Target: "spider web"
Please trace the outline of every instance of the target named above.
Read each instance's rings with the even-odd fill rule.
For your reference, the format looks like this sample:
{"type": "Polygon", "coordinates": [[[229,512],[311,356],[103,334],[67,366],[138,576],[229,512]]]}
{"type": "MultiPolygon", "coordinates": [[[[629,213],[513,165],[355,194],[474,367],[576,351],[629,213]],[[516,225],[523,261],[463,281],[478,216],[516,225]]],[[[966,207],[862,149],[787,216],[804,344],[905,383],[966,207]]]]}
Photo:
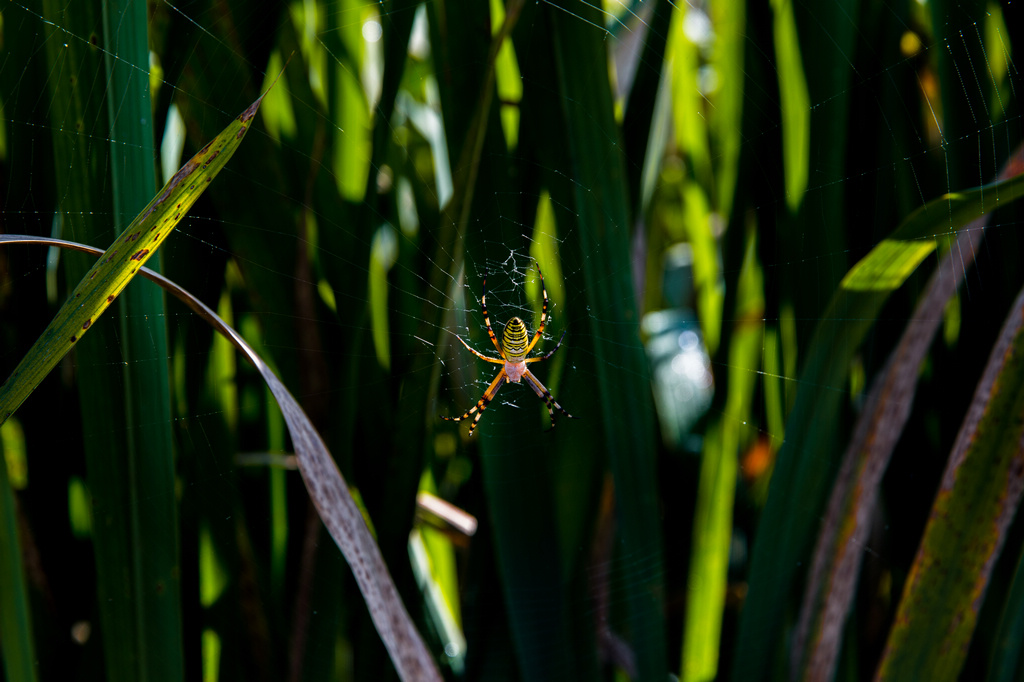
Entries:
{"type": "MultiPolygon", "coordinates": [[[[786,333],[806,337],[821,318],[779,312],[786,297],[817,295],[821,311],[847,268],[893,228],[890,209],[848,199],[881,195],[880,187],[912,186],[917,200],[896,212],[903,216],[937,195],[988,182],[1021,139],[1020,80],[1007,29],[1015,8],[1004,2],[984,26],[950,15],[949,40],[927,44],[914,23],[897,27],[906,45],[898,60],[857,40],[848,62],[869,65],[827,92],[813,93],[799,111],[812,126],[827,126],[846,102],[891,150],[889,162],[848,149],[853,162],[838,169],[819,163],[823,150],[813,150],[803,202],[823,217],[804,221],[796,234],[784,235],[771,224],[785,222],[790,196],[768,167],[776,162],[765,155],[751,174],[764,181],[744,203],[757,234],[755,250],[768,301],[755,323],[763,330],[762,356],[747,368],[708,348],[701,301],[739,278],[735,258],[710,281],[696,282],[701,253],[691,238],[663,234],[657,244],[635,241],[630,265],[635,297],[620,304],[645,314],[636,343],[645,345],[657,412],[666,470],[692,474],[705,425],[728,416],[720,399],[730,372],[749,372],[759,379],[748,418],[732,424],[750,462],[759,442],[774,452],[785,439],[784,422],[769,406],[767,386],[774,378],[787,396],[800,389],[799,354],[785,356],[786,333]],[[949,136],[940,101],[923,63],[941,60],[957,74],[971,119],[963,136],[949,136]],[[835,246],[819,237],[837,189],[865,228],[861,241],[835,246]],[[921,120],[900,89],[911,78],[930,115],[921,120]],[[808,292],[783,291],[790,281],[805,282],[808,292]],[[655,261],[665,281],[648,279],[655,261]],[[856,60],[862,51],[877,59],[856,60]],[[775,366],[764,359],[778,352],[775,366]]],[[[485,275],[491,324],[499,340],[504,323],[518,315],[534,333],[542,306],[537,265],[543,270],[550,301],[546,329],[533,354],[549,351],[565,333],[563,345],[553,357],[530,368],[578,422],[556,413],[558,439],[601,425],[588,394],[597,392],[593,367],[602,362],[617,376],[633,372],[614,357],[594,356],[595,339],[610,340],[615,313],[590,307],[585,272],[596,258],[572,247],[581,237],[575,209],[533,182],[514,194],[484,187],[476,202],[489,210],[456,227],[462,248],[437,250],[424,240],[427,209],[443,210],[452,195],[456,162],[447,158],[437,77],[429,73],[415,96],[401,91],[390,133],[416,140],[413,163],[366,169],[380,190],[396,195],[397,220],[369,215],[370,227],[352,225],[326,213],[310,213],[305,243],[311,252],[318,308],[337,311],[337,332],[374,337],[372,314],[362,314],[367,302],[324,285],[331,266],[349,269],[359,278],[385,277],[390,339],[348,348],[354,363],[434,373],[433,413],[459,416],[476,402],[498,371],[460,346],[456,334],[484,355],[498,356],[487,335],[479,302],[485,275]],[[346,250],[338,250],[322,238],[329,229],[345,234],[346,250]],[[396,353],[408,347],[418,363],[396,353]]],[[[0,74],[11,89],[1,92],[7,181],[0,218],[4,231],[51,235],[62,227],[53,207],[69,187],[39,188],[35,179],[52,159],[45,143],[29,149],[27,158],[10,157],[15,136],[43,139],[53,132],[45,96],[20,109],[31,65],[3,59],[0,74]]],[[[258,232],[272,245],[294,239],[294,226],[262,223],[230,224],[211,209],[185,219],[161,254],[170,270],[196,269],[195,282],[218,281],[227,260],[233,277],[257,270],[291,292],[298,280],[293,263],[273,259],[274,251],[242,252],[223,235],[232,229],[258,232]]],[[[1000,212],[979,255],[983,265],[947,314],[947,343],[936,361],[977,377],[984,358],[955,355],[957,338],[992,336],[1008,294],[1021,284],[998,255],[1017,248],[1018,219],[1000,212]]],[[[291,7],[307,57],[335,65],[372,102],[382,89],[380,24],[403,17],[381,15],[378,6],[331,10],[345,14],[333,24],[364,35],[363,72],[354,74],[316,14],[298,4],[291,7]]],[[[635,78],[659,67],[643,61],[643,47],[661,31],[639,5],[609,9],[603,26],[622,98],[635,78]]],[[[57,255],[0,253],[0,302],[16,291],[42,310],[60,299],[57,255]],[[32,290],[50,292],[45,304],[32,290]]],[[[524,443],[544,443],[548,412],[527,385],[504,385],[487,410],[474,436],[480,440],[531,413],[535,431],[522,434],[524,443]]],[[[723,85],[710,65],[716,29],[704,2],[681,7],[682,27],[703,65],[696,88],[702,116],[712,116],[723,85]]],[[[854,373],[853,384],[825,388],[852,394],[850,409],[910,315],[906,299],[887,308],[854,373]]],[[[267,113],[264,132],[291,155],[304,159],[343,191],[358,185],[335,160],[318,158],[292,141],[297,114],[267,113]]],[[[742,144],[763,149],[781,132],[773,81],[744,95],[752,113],[743,125],[742,144]]],[[[225,38],[216,13],[197,3],[158,2],[157,21],[177,21],[237,57],[247,58],[225,38]]],[[[92,38],[61,26],[30,3],[11,2],[2,9],[3,30],[35,31],[46,41],[90,43],[92,38]]],[[[156,65],[146,76],[201,117],[225,122],[238,113],[207,101],[188,79],[165,81],[156,65]]],[[[451,469],[473,467],[464,438],[468,425],[436,422],[431,448],[452,460],[451,469]]],[[[292,87],[290,97],[340,137],[360,145],[358,127],[343,129],[319,112],[330,87],[313,79],[310,99],[292,87]]],[[[166,128],[158,133],[165,176],[182,162],[182,117],[165,111],[166,128]]],[[[272,326],[293,327],[301,313],[274,312],[258,320],[244,316],[237,322],[274,352],[272,326]]],[[[418,13],[409,50],[417,74],[429,72],[430,37],[423,9],[401,9],[418,13]]],[[[218,62],[182,55],[182,73],[198,72],[223,89],[234,75],[218,62]]],[[[207,470],[186,497],[211,496],[236,484],[227,473],[207,470]]],[[[661,167],[645,174],[654,186],[674,173],[690,172],[677,152],[666,151],[661,167]]],[[[940,469],[918,462],[893,471],[894,481],[934,481],[940,469]]],[[[268,52],[267,64],[251,64],[255,90],[275,77],[285,55],[268,52]]],[[[572,186],[567,170],[533,161],[526,171],[572,186]]],[[[929,449],[948,452],[949,427],[929,422],[920,428],[935,434],[929,449]]],[[[277,194],[285,214],[310,212],[307,198],[277,194]]],[[[753,54],[744,65],[753,72],[775,74],[772,55],[753,54]]],[[[88,144],[109,146],[112,141],[89,120],[80,135],[88,144]]],[[[379,375],[355,387],[328,389],[380,396],[379,375]]],[[[27,347],[7,342],[0,350],[4,364],[11,368],[27,347]]],[[[264,436],[248,434],[239,447],[246,452],[272,449],[264,436]]],[[[213,449],[202,429],[189,429],[186,437],[197,450],[213,449]]],[[[241,42],[262,36],[253,16],[239,28],[241,42]]],[[[174,419],[201,423],[224,415],[196,410],[174,419]]],[[[499,165],[514,157],[515,143],[483,161],[499,165]]],[[[530,485],[533,474],[526,470],[507,482],[510,487],[530,485]]],[[[748,323],[732,309],[722,311],[723,325],[748,323]]],[[[950,413],[962,413],[968,396],[950,396],[950,413]]],[[[250,180],[244,191],[256,194],[278,190],[250,180]]],[[[734,560],[741,563],[747,539],[739,532],[734,560]]],[[[721,238],[725,217],[713,214],[715,239],[721,238]]],[[[902,22],[895,10],[882,6],[883,21],[902,22]]],[[[103,74],[77,74],[103,89],[103,74]]],[[[591,23],[584,13],[556,8],[571,18],[591,23]]],[[[668,556],[668,571],[679,570],[677,553],[668,556]]],[[[933,236],[942,249],[954,232],[933,236]]],[[[225,176],[249,177],[229,165],[225,176]]]]}

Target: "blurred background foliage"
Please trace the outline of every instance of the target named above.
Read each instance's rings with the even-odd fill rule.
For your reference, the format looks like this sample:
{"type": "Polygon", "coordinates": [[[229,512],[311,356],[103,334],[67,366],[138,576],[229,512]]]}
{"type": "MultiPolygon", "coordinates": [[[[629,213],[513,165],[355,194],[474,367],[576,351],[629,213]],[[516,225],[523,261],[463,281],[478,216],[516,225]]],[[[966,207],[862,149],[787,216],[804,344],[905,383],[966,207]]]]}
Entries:
{"type": "MultiPolygon", "coordinates": [[[[323,434],[374,532],[404,600],[448,679],[844,679],[1021,679],[1024,579],[1017,579],[1024,535],[1014,518],[1022,484],[1020,374],[1008,339],[996,392],[974,401],[982,429],[945,473],[970,483],[973,497],[937,490],[991,352],[1022,284],[1019,207],[1020,165],[1002,170],[1006,185],[943,199],[995,180],[1022,140],[1021,80],[1014,58],[1024,24],[1014,3],[849,0],[590,3],[179,0],[9,0],[0,7],[0,230],[60,237],[105,247],[178,167],[282,74],[263,103],[256,128],[159,255],[163,272],[220,311],[272,364],[323,434]],[[505,386],[472,436],[437,416],[459,414],[481,396],[495,370],[466,353],[452,334],[493,355],[478,306],[484,274],[495,332],[515,312],[534,329],[542,301],[535,262],[543,269],[553,317],[541,345],[564,344],[537,374],[575,417],[547,433],[547,413],[530,391],[505,386]],[[913,391],[881,403],[908,413],[877,473],[866,526],[822,524],[829,496],[863,480],[840,464],[903,331],[925,317],[941,328],[911,369],[913,391]],[[816,543],[856,553],[848,601],[830,612],[808,587],[841,579],[810,559],[816,543]],[[967,277],[959,293],[916,313],[941,263],[967,277]],[[870,272],[899,273],[879,286],[845,275],[879,243],[889,248],[870,272]],[[955,231],[981,214],[986,240],[961,243],[955,231]],[[461,525],[431,501],[439,497],[474,516],[461,525]],[[929,566],[941,566],[948,583],[929,582],[929,566]]],[[[146,282],[135,282],[0,432],[0,650],[6,679],[386,679],[395,675],[344,561],[324,531],[295,471],[282,419],[255,371],[193,314],[146,282]]],[[[87,256],[10,246],[0,252],[0,361],[6,377],[89,265],[87,256]]]]}

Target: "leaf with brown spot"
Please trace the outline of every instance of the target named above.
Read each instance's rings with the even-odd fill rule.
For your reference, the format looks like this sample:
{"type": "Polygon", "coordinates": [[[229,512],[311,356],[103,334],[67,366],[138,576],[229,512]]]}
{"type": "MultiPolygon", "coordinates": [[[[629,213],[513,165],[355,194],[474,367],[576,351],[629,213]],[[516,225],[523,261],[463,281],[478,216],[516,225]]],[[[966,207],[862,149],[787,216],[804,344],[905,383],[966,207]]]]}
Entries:
{"type": "MultiPolygon", "coordinates": [[[[842,643],[843,628],[852,603],[864,554],[863,544],[872,523],[881,481],[913,405],[920,367],[942,319],[942,312],[960,285],[977,252],[991,213],[987,213],[960,231],[956,243],[933,273],[928,285],[886,366],[875,381],[844,457],[820,531],[808,579],[791,656],[792,675],[807,682],[832,679],[842,643]]],[[[1004,180],[1019,175],[1024,147],[1020,147],[1007,162],[997,180],[1004,180]]]]}
{"type": "Polygon", "coordinates": [[[262,100],[261,96],[180,169],[98,260],[78,285],[44,332],[22,359],[12,376],[0,388],[0,424],[12,415],[42,380],[71,348],[76,339],[73,330],[88,329],[92,321],[104,312],[130,281],[140,265],[147,261],[208,186],[208,182],[224,167],[240,144],[262,100]],[[169,230],[153,231],[154,226],[167,222],[169,230]]]}
{"type": "Polygon", "coordinates": [[[875,680],[927,679],[932,680],[956,680],[963,665],[992,571],[1024,492],[1024,301],[1024,289],[1014,303],[988,361],[952,451],[899,606],[875,680]]]}
{"type": "MultiPolygon", "coordinates": [[[[238,333],[197,298],[168,279],[146,268],[142,268],[142,275],[162,287],[183,302],[233,344],[260,372],[282,410],[296,454],[298,466],[306,487],[319,515],[350,566],[376,628],[401,679],[407,681],[441,682],[442,678],[433,655],[427,647],[403,604],[378,547],[331,454],[305,412],[272,370],[238,333]]],[[[93,247],[57,239],[19,235],[0,235],[0,243],[36,243],[94,253],[93,247]]]]}
{"type": "Polygon", "coordinates": [[[775,640],[763,634],[779,630],[785,618],[787,600],[801,575],[838,469],[837,440],[844,392],[820,388],[844,386],[855,354],[880,315],[889,295],[911,275],[926,251],[930,253],[946,240],[956,239],[975,219],[1024,195],[1024,175],[1014,175],[971,190],[948,194],[925,204],[901,222],[899,227],[849,271],[818,321],[806,354],[802,353],[800,383],[808,389],[798,391],[786,424],[785,440],[780,449],[773,470],[769,495],[754,541],[747,593],[741,615],[736,648],[744,653],[736,659],[732,680],[764,680],[769,670],[763,665],[775,640]],[[798,508],[791,504],[796,495],[802,500],[798,508]]]}

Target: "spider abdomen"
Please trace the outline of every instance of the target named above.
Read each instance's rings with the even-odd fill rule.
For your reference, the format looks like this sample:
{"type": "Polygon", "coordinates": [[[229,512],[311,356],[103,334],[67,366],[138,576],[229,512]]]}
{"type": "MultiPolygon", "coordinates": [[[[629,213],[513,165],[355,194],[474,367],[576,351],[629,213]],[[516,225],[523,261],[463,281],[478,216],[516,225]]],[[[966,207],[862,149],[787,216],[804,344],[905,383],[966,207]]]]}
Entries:
{"type": "Polygon", "coordinates": [[[519,383],[522,377],[527,371],[526,361],[514,362],[506,361],[504,365],[504,371],[509,382],[519,383]]]}
{"type": "MultiPolygon", "coordinates": [[[[523,361],[528,351],[528,334],[526,326],[522,319],[518,317],[512,317],[505,326],[502,338],[502,347],[508,364],[513,364],[523,361]]],[[[518,376],[514,379],[510,376],[510,381],[518,382],[518,376]]]]}

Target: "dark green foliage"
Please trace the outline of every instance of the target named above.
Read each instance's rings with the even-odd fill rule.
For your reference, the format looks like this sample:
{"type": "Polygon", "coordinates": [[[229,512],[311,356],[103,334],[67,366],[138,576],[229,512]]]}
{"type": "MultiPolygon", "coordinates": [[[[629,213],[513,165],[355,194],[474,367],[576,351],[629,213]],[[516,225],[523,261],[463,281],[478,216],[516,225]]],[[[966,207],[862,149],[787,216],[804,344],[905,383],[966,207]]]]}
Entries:
{"type": "MultiPolygon", "coordinates": [[[[163,270],[232,322],[272,366],[317,426],[367,517],[400,595],[448,679],[684,679],[865,679],[878,670],[925,674],[936,635],[911,624],[923,617],[938,631],[964,603],[962,580],[895,624],[904,584],[917,585],[916,552],[985,575],[944,667],[953,676],[1020,679],[1022,527],[1007,520],[981,548],[956,543],[929,515],[941,476],[1004,319],[1022,285],[1018,165],[999,172],[1021,143],[1023,85],[1013,58],[1024,38],[1016,4],[899,1],[634,3],[625,10],[582,2],[268,2],[209,0],[185,3],[23,0],[0,7],[0,229],[8,233],[51,234],[105,248],[157,190],[165,126],[183,124],[187,159],[279,78],[241,148],[161,249],[163,270]],[[867,553],[828,668],[815,669],[793,642],[805,584],[813,582],[812,551],[869,385],[882,373],[932,272],[967,222],[987,219],[986,240],[955,267],[976,268],[940,312],[945,322],[913,378],[918,393],[879,487],[873,529],[865,538],[827,529],[826,546],[856,542],[867,553]],[[535,331],[541,310],[535,262],[543,268],[552,314],[535,354],[562,349],[531,368],[572,415],[549,433],[546,409],[525,385],[505,384],[474,431],[439,419],[474,406],[499,368],[471,355],[454,336],[494,358],[479,302],[484,274],[495,335],[514,314],[535,331]],[[685,375],[684,339],[697,339],[715,394],[680,431],[663,369],[685,375]],[[477,517],[476,535],[439,532],[416,501],[430,492],[477,517]],[[673,337],[675,364],[657,364],[657,339],[673,337]]],[[[141,280],[132,284],[117,315],[99,321],[15,415],[25,438],[5,426],[0,446],[10,467],[23,441],[30,473],[26,486],[0,476],[0,650],[7,679],[395,679],[394,669],[350,572],[286,458],[292,447],[259,375],[190,311],[141,280]],[[69,502],[73,490],[91,494],[91,518],[69,502]]],[[[56,268],[37,247],[0,247],[0,370],[7,376],[93,260],[70,252],[56,268]]],[[[1017,465],[999,435],[978,437],[1000,456],[951,470],[1016,511],[1017,465]]],[[[995,405],[1005,422],[1022,419],[1017,397],[995,405]]],[[[948,506],[971,518],[970,498],[948,506]]]]}

